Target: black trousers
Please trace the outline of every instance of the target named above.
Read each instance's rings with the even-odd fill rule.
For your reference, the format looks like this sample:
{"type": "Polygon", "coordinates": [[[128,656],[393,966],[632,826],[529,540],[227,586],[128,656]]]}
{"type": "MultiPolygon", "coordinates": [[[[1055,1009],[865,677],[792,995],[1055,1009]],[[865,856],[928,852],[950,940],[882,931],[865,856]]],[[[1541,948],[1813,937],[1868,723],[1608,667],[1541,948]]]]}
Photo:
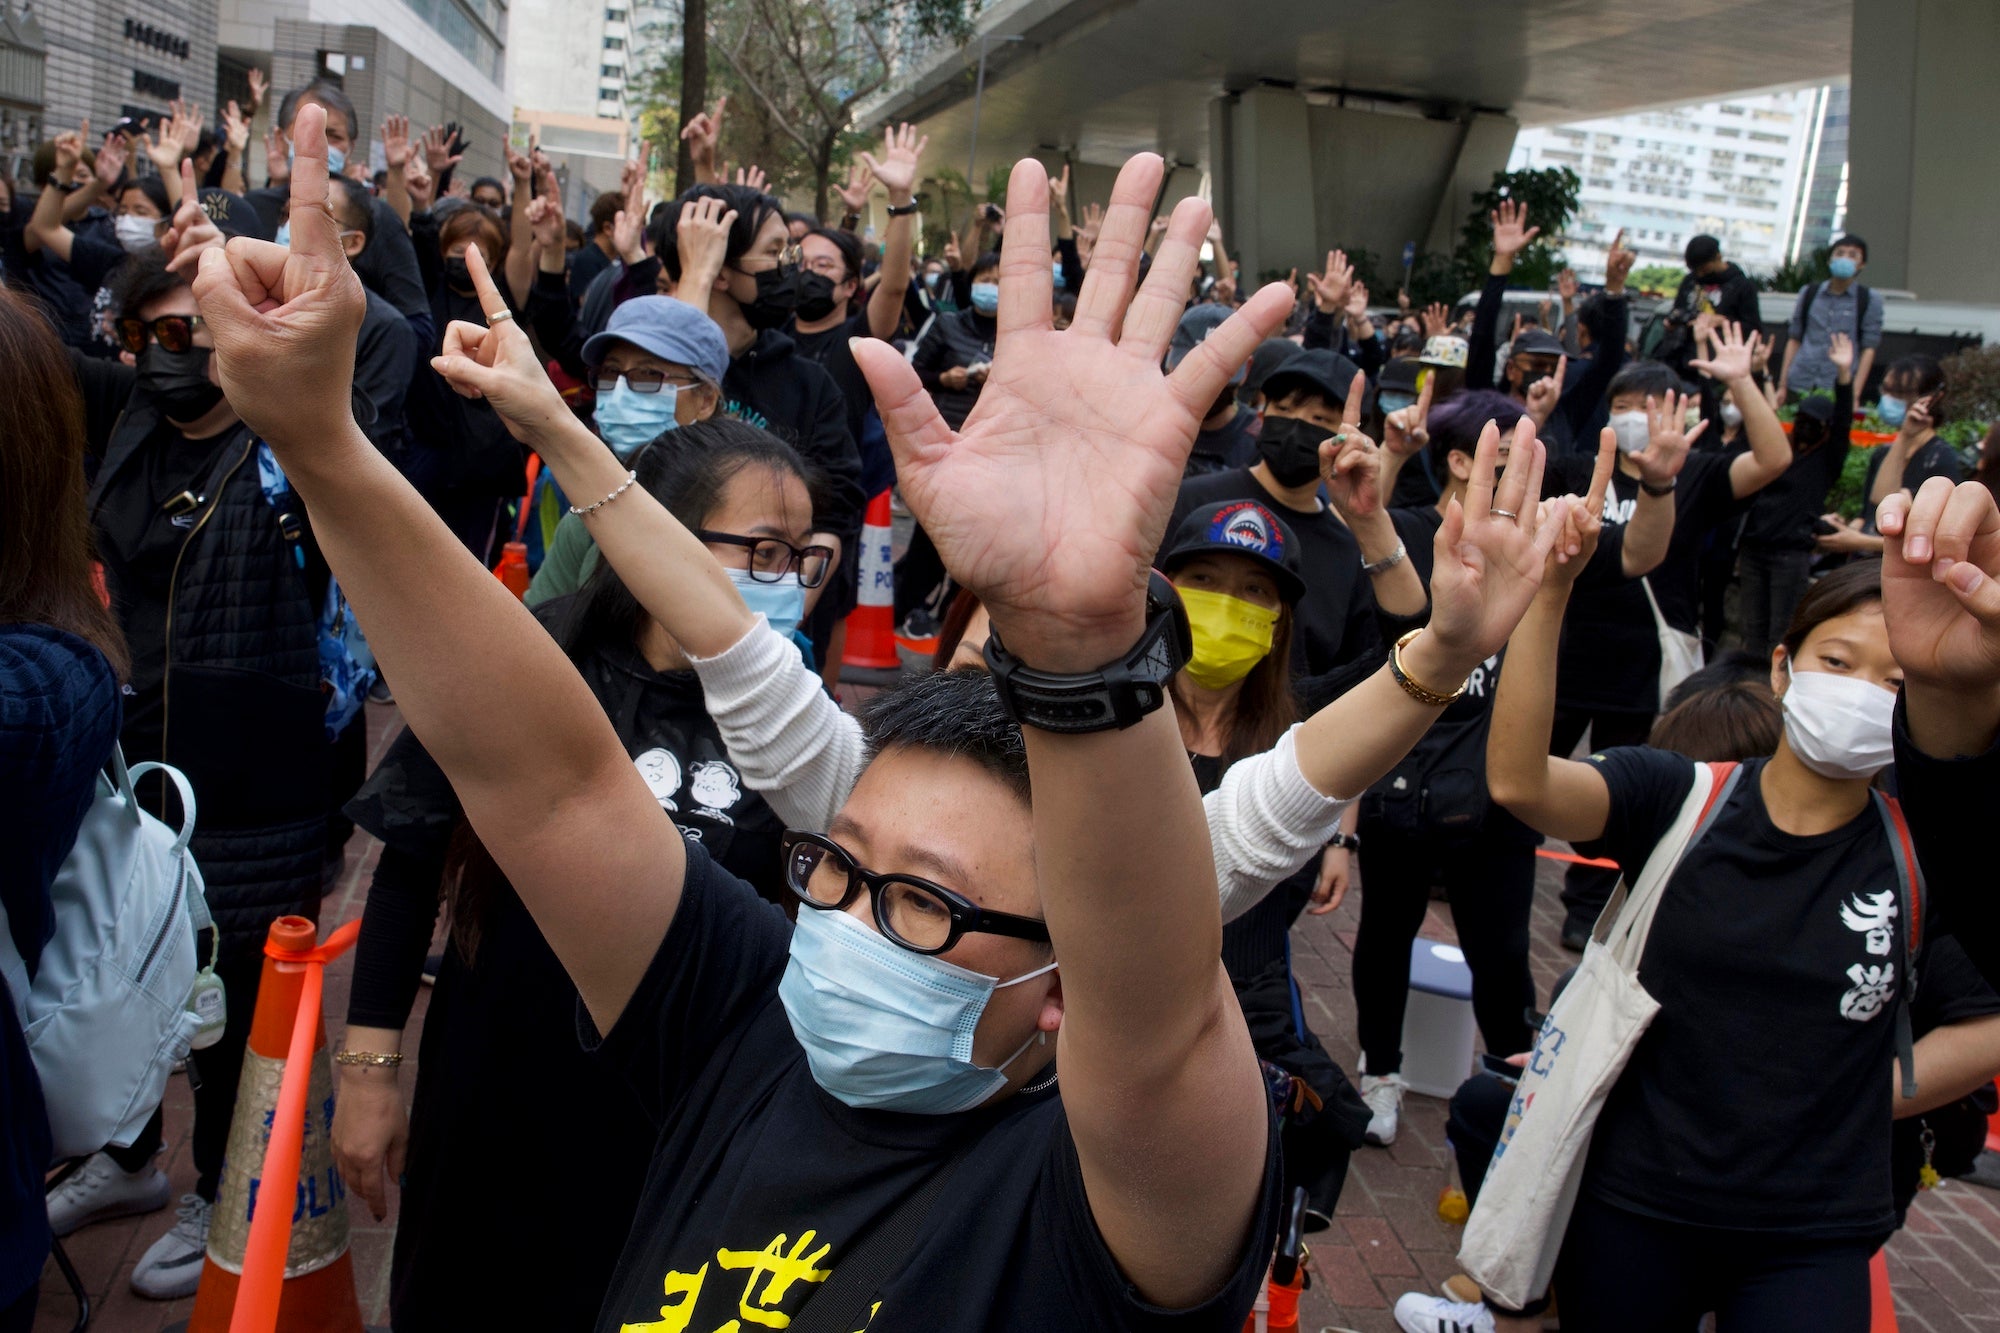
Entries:
{"type": "MultiPolygon", "coordinates": [[[[189,1067],[195,1085],[192,1154],[198,1175],[196,1193],[212,1203],[216,1197],[260,980],[262,953],[233,959],[226,948],[216,970],[225,987],[227,1025],[218,1043],[190,1054],[189,1067]]],[[[105,1149],[108,1156],[128,1173],[140,1171],[161,1148],[163,1140],[163,1112],[158,1108],[130,1147],[105,1149]]]]}
{"type": "MultiPolygon", "coordinates": [[[[1588,729],[1593,750],[1644,744],[1655,720],[1648,714],[1602,712],[1558,706],[1554,715],[1550,754],[1567,759],[1588,729]]],[[[1561,897],[1566,909],[1565,929],[1576,928],[1587,932],[1593,927],[1617,885],[1620,876],[1616,870],[1572,864],[1566,874],[1561,897]]]]}
{"type": "Polygon", "coordinates": [[[1553,1278],[1565,1333],[1688,1333],[1707,1312],[1716,1314],[1718,1333],[1866,1333],[1870,1326],[1869,1260],[1887,1236],[1856,1240],[1822,1240],[1693,1226],[1645,1217],[1593,1199],[1586,1190],[1576,1203],[1553,1278]]]}
{"type": "Polygon", "coordinates": [[[1401,1071],[1401,1037],[1409,982],[1411,946],[1423,922],[1433,882],[1444,884],[1461,948],[1472,973],[1474,1014],[1488,1050],[1503,1055],[1528,1050],[1534,1035],[1526,1017],[1536,998],[1528,963],[1529,925],[1535,878],[1533,846],[1519,841],[1483,838],[1448,847],[1396,835],[1366,816],[1360,822],[1361,915],[1354,953],[1353,976],[1360,1044],[1370,1075],[1401,1071]]]}

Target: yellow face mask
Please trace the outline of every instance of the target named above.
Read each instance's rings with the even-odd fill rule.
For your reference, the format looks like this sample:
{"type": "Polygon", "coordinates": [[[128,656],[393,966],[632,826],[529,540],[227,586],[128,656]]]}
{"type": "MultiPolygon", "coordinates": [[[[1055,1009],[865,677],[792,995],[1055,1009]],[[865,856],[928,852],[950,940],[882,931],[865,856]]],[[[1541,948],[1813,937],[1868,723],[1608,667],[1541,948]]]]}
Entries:
{"type": "Polygon", "coordinates": [[[1272,651],[1274,628],[1280,613],[1223,593],[1185,587],[1178,589],[1189,620],[1193,652],[1184,669],[1192,680],[1205,688],[1219,690],[1239,681],[1272,651]]]}

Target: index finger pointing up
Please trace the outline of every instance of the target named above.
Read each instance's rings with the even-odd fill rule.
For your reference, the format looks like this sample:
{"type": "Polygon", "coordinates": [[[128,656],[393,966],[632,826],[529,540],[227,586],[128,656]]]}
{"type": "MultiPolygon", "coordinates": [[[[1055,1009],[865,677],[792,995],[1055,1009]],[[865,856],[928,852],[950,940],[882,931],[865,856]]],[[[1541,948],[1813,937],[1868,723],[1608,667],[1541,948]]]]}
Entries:
{"type": "Polygon", "coordinates": [[[1353,377],[1347,397],[1343,405],[1342,418],[1342,428],[1352,431],[1361,425],[1361,409],[1367,386],[1366,374],[1358,370],[1353,377]]]}
{"type": "Polygon", "coordinates": [[[483,255],[477,245],[468,245],[464,256],[485,321],[489,328],[513,316],[504,298],[493,281],[483,255]]]}
{"type": "Polygon", "coordinates": [[[1587,507],[1590,514],[1600,516],[1603,511],[1603,501],[1615,466],[1616,444],[1616,433],[1608,426],[1600,431],[1600,443],[1587,496],[1587,507]]]}

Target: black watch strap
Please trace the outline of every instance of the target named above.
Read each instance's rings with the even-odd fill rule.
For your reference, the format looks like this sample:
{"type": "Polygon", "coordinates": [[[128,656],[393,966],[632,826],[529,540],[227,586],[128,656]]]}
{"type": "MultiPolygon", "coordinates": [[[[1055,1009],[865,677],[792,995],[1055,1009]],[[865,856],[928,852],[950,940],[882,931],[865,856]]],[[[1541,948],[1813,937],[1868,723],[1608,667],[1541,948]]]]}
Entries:
{"type": "Polygon", "coordinates": [[[920,203],[913,198],[909,204],[901,206],[889,205],[886,210],[887,216],[892,218],[913,215],[920,211],[920,203]]]}
{"type": "Polygon", "coordinates": [[[1166,702],[1168,683],[1191,655],[1191,635],[1185,612],[1170,582],[1155,570],[1148,586],[1148,624],[1134,647],[1126,655],[1094,672],[1063,674],[1035,670],[1008,653],[997,632],[989,636],[984,652],[1004,709],[1017,724],[1055,733],[1078,734],[1123,729],[1134,725],[1166,702]]]}
{"type": "Polygon", "coordinates": [[[1677,489],[1678,477],[1671,478],[1664,486],[1656,486],[1649,482],[1642,480],[1639,485],[1645,493],[1656,498],[1662,498],[1673,493],[1677,489]]]}

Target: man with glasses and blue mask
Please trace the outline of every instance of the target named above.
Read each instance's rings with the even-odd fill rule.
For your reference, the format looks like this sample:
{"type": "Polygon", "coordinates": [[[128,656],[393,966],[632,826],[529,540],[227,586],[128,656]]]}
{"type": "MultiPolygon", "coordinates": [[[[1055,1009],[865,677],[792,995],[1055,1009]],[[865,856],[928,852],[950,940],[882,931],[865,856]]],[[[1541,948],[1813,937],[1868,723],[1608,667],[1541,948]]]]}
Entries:
{"type": "MultiPolygon", "coordinates": [[[[211,260],[200,281],[225,383],[295,477],[411,720],[580,993],[579,1034],[633,1082],[661,1137],[597,1326],[702,1332],[738,1324],[840,1333],[1093,1328],[1235,1333],[1265,1277],[1278,1217],[1272,1102],[1219,957],[1222,927],[1206,822],[1164,686],[1189,652],[1176,593],[1148,574],[1200,416],[1293,301],[1281,284],[1264,289],[1169,376],[1160,371],[1208,223],[1206,204],[1182,200],[1138,293],[1134,275],[1165,164],[1146,154],[1121,172],[1071,329],[1055,333],[1044,170],[1028,159],[1012,174],[1000,343],[980,414],[954,433],[895,349],[870,341],[856,349],[895,448],[904,495],[954,573],[991,611],[990,676],[940,673],[885,695],[867,722],[874,758],[823,835],[794,840],[785,866],[800,903],[798,928],[678,833],[567,659],[345,419],[344,367],[361,303],[325,216],[304,210],[292,252],[242,251],[254,278],[211,260]],[[282,300],[259,312],[244,287],[282,300]]],[[[1523,435],[1500,479],[1491,436],[1481,442],[1466,505],[1446,520],[1432,586],[1433,620],[1357,688],[1367,708],[1319,790],[1358,791],[1393,763],[1521,618],[1568,518],[1567,500],[1535,505],[1544,451],[1523,435]]],[[[438,370],[568,460],[567,486],[594,516],[651,500],[568,416],[476,254],[471,263],[490,326],[456,325],[438,370]]],[[[601,523],[596,534],[620,565],[679,587],[731,587],[699,537],[601,523]]],[[[316,175],[315,114],[304,119],[299,175],[316,175]]]]}
{"type": "MultiPolygon", "coordinates": [[[[721,382],[729,370],[729,349],[716,322],[685,302],[666,296],[645,296],[626,301],[616,308],[606,329],[586,340],[581,352],[595,396],[594,419],[598,435],[621,462],[629,464],[639,451],[667,432],[715,415],[722,400],[721,382]]],[[[598,554],[586,527],[576,516],[566,515],[557,523],[525,600],[531,606],[578,591],[598,564],[598,554]]],[[[538,482],[537,509],[563,502],[550,477],[547,484],[557,501],[543,501],[538,482]]]]}

